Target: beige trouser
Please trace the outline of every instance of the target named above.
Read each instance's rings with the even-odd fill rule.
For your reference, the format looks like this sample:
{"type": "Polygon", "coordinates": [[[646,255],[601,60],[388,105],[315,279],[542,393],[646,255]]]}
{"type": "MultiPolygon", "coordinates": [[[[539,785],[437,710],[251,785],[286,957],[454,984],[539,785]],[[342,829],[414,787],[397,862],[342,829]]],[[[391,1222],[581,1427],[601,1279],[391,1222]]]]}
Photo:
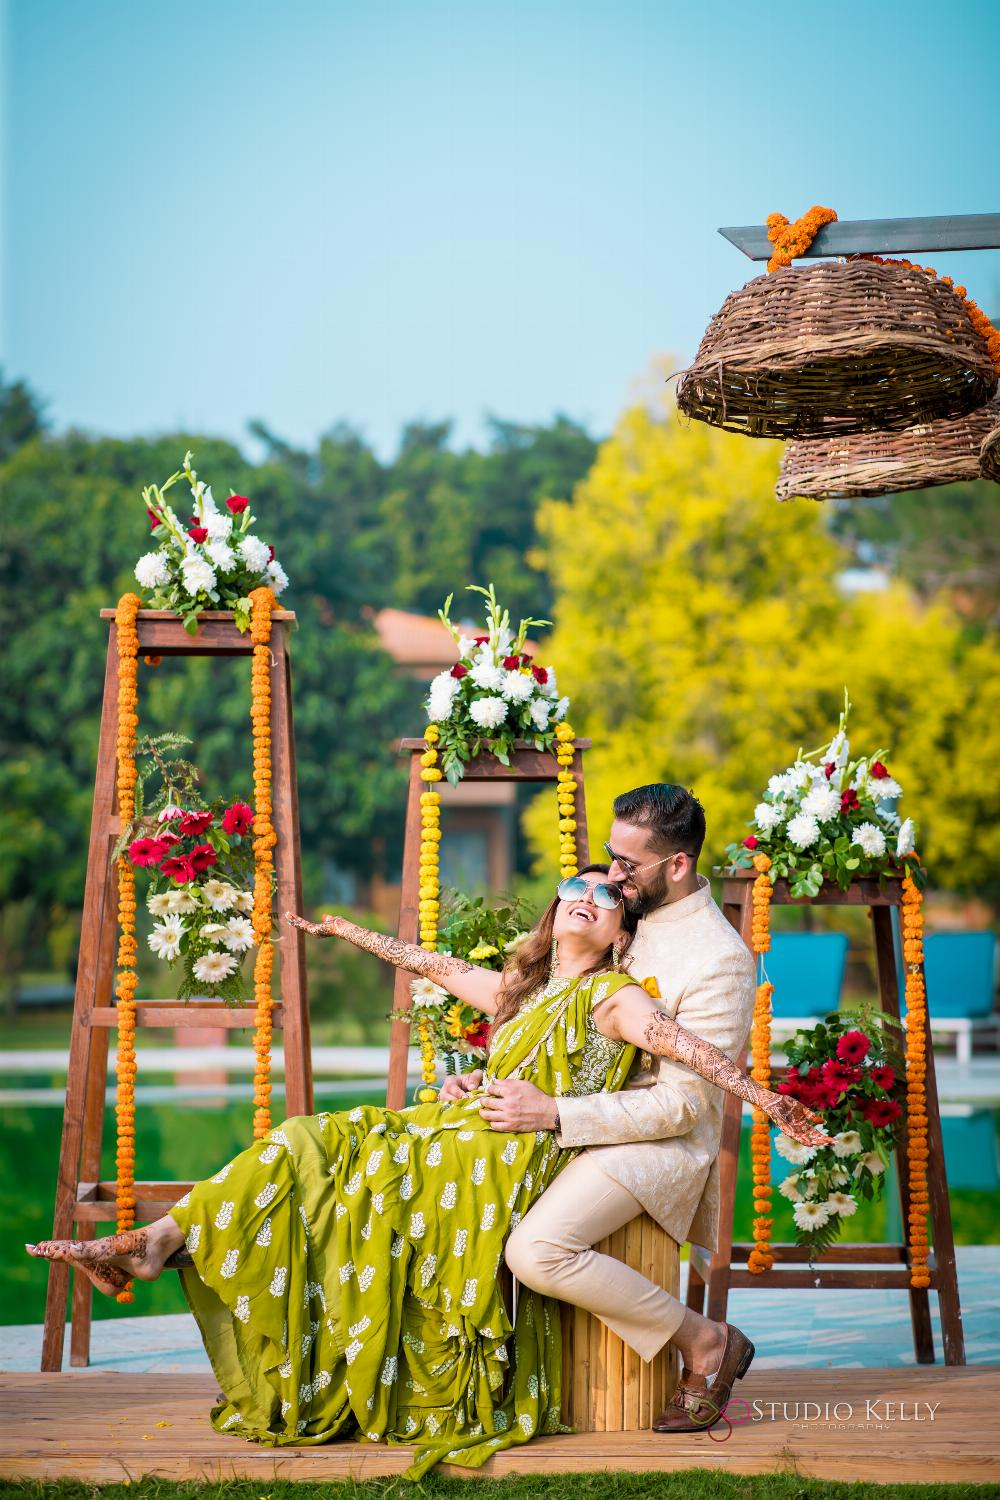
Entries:
{"type": "Polygon", "coordinates": [[[684,1318],[686,1307],[675,1297],[617,1259],[594,1251],[593,1245],[644,1212],[641,1205],[628,1190],[599,1169],[585,1150],[564,1168],[507,1239],[506,1262],[517,1280],[536,1291],[582,1308],[597,1316],[647,1362],[674,1336],[684,1318]]]}

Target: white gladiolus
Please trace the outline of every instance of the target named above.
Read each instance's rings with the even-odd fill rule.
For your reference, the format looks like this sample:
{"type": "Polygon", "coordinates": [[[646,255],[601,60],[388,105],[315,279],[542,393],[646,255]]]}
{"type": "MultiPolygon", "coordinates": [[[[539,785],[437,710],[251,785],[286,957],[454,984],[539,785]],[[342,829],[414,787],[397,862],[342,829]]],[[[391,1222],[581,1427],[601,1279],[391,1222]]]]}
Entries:
{"type": "Polygon", "coordinates": [[[532,703],[530,713],[533,722],[538,731],[543,731],[547,728],[552,706],[547,699],[539,698],[532,703]]]}
{"type": "Polygon", "coordinates": [[[276,595],[280,594],[288,585],[289,581],[287,574],[281,565],[273,558],[267,567],[267,576],[271,587],[276,595]]]}
{"type": "Polygon", "coordinates": [[[833,761],[837,767],[841,768],[847,764],[850,758],[850,747],[848,738],[844,731],[838,731],[830,745],[828,753],[828,759],[833,761]]]}
{"type": "Polygon", "coordinates": [[[842,1217],[848,1217],[854,1214],[857,1210],[858,1205],[856,1200],[852,1195],[840,1192],[836,1192],[829,1195],[823,1205],[831,1214],[836,1214],[842,1217]]]}
{"type": "Polygon", "coordinates": [[[794,1222],[799,1229],[806,1231],[823,1227],[829,1220],[830,1214],[825,1205],[817,1202],[803,1202],[795,1207],[793,1214],[794,1222]]]}
{"type": "Polygon", "coordinates": [[[161,552],[150,552],[139,558],[134,570],[134,575],[142,588],[153,589],[168,583],[169,571],[167,560],[161,552]]]}
{"type": "Polygon", "coordinates": [[[897,860],[915,851],[915,826],[912,818],[906,818],[900,827],[897,839],[896,852],[897,860]]]}
{"type": "Polygon", "coordinates": [[[886,842],[884,832],[874,824],[866,822],[859,826],[855,832],[852,843],[860,846],[865,854],[872,857],[878,858],[884,855],[886,851],[886,842]]]}
{"type": "Polygon", "coordinates": [[[483,654],[471,669],[469,675],[473,683],[478,687],[487,691],[498,691],[503,689],[507,674],[504,669],[494,662],[491,654],[483,654]]]}
{"type": "Polygon", "coordinates": [[[460,660],[465,660],[470,657],[475,647],[475,642],[474,638],[468,637],[463,634],[459,633],[457,641],[457,649],[460,660]]]}
{"type": "Polygon", "coordinates": [[[208,541],[205,546],[206,554],[216,568],[224,572],[230,571],[236,564],[236,557],[231,547],[225,541],[208,541]]]}
{"type": "Polygon", "coordinates": [[[503,696],[510,701],[516,703],[524,703],[531,697],[534,687],[534,678],[518,670],[509,670],[504,673],[505,678],[502,690],[503,696]]]}
{"type": "Polygon", "coordinates": [[[826,782],[825,777],[824,780],[812,786],[803,799],[801,806],[803,813],[813,816],[821,823],[839,815],[841,804],[840,794],[826,782]]]}
{"type": "Polygon", "coordinates": [[[780,825],[783,820],[784,814],[782,810],[766,802],[761,802],[756,805],[754,812],[754,820],[758,828],[763,832],[768,832],[780,825]]]}
{"type": "Polygon", "coordinates": [[[179,955],[181,939],[185,931],[184,925],[175,917],[171,917],[154,927],[148,938],[149,947],[158,957],[169,960],[175,959],[179,955]]]}
{"type": "Polygon", "coordinates": [[[196,960],[193,966],[194,976],[203,983],[217,984],[232,974],[237,969],[237,960],[231,954],[214,951],[203,955],[196,960]]]}
{"type": "Polygon", "coordinates": [[[507,714],[507,704],[502,698],[490,697],[485,697],[473,700],[470,704],[470,714],[475,723],[483,728],[495,728],[503,722],[507,714]]]}
{"type": "Polygon", "coordinates": [[[246,535],[239,541],[237,550],[252,572],[260,573],[266,569],[270,560],[270,548],[258,538],[252,535],[246,535]]]}
{"type": "Polygon", "coordinates": [[[255,944],[255,937],[252,923],[246,916],[233,916],[227,924],[222,937],[223,945],[232,952],[237,953],[248,951],[255,944]]]}
{"type": "Polygon", "coordinates": [[[804,1165],[815,1157],[817,1148],[799,1144],[780,1131],[775,1138],[775,1148],[782,1157],[796,1165],[804,1165]]]}
{"type": "Polygon", "coordinates": [[[835,1157],[844,1158],[860,1151],[862,1144],[861,1137],[858,1131],[854,1130],[841,1131],[833,1137],[832,1147],[835,1157]]]}
{"type": "Polygon", "coordinates": [[[192,596],[202,592],[208,593],[215,589],[216,583],[216,573],[207,560],[195,555],[189,555],[181,562],[181,569],[185,590],[192,596]]]}
{"type": "Polygon", "coordinates": [[[815,817],[808,813],[800,812],[789,822],[787,831],[790,840],[797,847],[801,849],[807,848],[818,840],[820,829],[815,817]]]}
{"type": "Polygon", "coordinates": [[[560,721],[564,719],[568,711],[570,705],[570,701],[569,697],[564,695],[559,698],[555,707],[553,716],[556,721],[560,721]]]}

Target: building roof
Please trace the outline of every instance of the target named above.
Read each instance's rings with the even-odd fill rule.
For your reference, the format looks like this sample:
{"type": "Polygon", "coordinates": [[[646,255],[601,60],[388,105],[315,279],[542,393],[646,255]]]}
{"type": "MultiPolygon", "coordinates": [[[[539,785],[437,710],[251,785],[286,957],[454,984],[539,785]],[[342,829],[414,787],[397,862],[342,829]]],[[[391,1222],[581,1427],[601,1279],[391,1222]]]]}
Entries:
{"type": "MultiPolygon", "coordinates": [[[[456,643],[444,625],[436,618],[392,608],[385,608],[374,613],[372,622],[383,647],[398,665],[417,675],[423,672],[433,675],[453,665],[457,659],[456,643]]],[[[537,643],[527,639],[524,649],[527,655],[534,656],[537,651],[537,643]]]]}

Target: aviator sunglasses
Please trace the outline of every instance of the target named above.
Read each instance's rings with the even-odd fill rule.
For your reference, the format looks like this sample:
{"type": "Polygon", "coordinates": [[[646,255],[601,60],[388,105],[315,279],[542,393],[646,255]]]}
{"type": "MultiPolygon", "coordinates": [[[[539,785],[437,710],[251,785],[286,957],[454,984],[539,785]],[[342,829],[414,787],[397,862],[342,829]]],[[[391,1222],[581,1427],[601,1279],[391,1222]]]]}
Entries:
{"type": "Polygon", "coordinates": [[[580,876],[564,878],[557,886],[557,894],[560,901],[569,902],[584,899],[589,891],[596,906],[608,910],[614,909],[622,904],[623,899],[620,887],[615,883],[600,882],[592,885],[580,876]]]}

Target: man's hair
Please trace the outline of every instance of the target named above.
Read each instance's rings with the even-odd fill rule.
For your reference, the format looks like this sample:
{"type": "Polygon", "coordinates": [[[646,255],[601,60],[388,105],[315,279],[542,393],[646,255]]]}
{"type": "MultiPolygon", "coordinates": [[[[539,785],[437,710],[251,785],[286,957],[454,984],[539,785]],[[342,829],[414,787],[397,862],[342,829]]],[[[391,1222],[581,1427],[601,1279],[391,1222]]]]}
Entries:
{"type": "Polygon", "coordinates": [[[706,831],[704,808],[692,793],[679,785],[658,783],[642,786],[615,797],[613,808],[615,818],[648,830],[653,847],[663,854],[685,851],[696,863],[702,849],[706,831]]]}

